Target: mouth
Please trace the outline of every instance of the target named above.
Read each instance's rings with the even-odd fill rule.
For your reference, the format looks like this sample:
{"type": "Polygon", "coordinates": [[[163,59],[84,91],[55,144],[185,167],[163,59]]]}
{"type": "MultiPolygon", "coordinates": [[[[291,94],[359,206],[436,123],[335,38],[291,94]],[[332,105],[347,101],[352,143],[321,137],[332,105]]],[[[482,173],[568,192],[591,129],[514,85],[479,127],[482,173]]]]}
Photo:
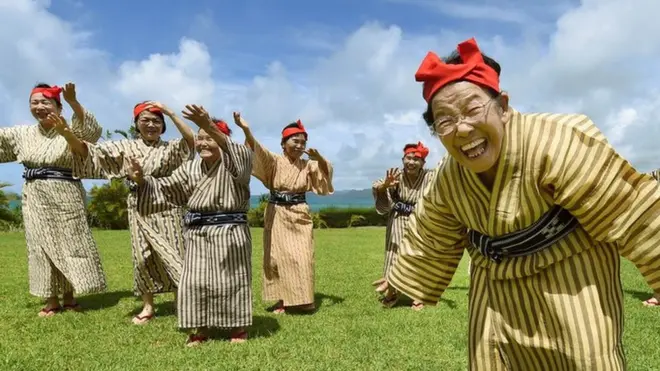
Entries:
{"type": "Polygon", "coordinates": [[[47,118],[49,114],[49,112],[45,111],[40,111],[35,113],[38,119],[43,120],[47,118]]]}
{"type": "Polygon", "coordinates": [[[486,150],[488,146],[488,142],[485,138],[481,138],[472,141],[468,143],[461,146],[460,149],[463,154],[470,159],[475,159],[482,155],[486,150]]]}

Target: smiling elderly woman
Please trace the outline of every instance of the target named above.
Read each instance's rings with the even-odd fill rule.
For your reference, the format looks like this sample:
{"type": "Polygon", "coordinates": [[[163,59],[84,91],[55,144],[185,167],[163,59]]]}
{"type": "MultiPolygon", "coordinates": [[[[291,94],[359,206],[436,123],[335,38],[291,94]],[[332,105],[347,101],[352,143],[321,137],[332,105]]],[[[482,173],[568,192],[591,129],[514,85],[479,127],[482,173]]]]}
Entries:
{"type": "Polygon", "coordinates": [[[63,88],[40,83],[31,92],[29,102],[31,112],[38,124],[29,126],[19,126],[0,129],[0,163],[17,161],[25,166],[22,207],[28,255],[29,289],[31,294],[47,299],[46,306],[39,312],[39,316],[50,317],[64,309],[78,311],[80,308],[73,295],[106,291],[106,282],[96,245],[87,222],[85,203],[86,193],[80,180],[72,175],[73,157],[67,147],[67,142],[57,134],[47,117],[52,114],[60,115],[62,111],[61,93],[73,111],[71,130],[72,136],[95,143],[101,136],[102,129],[93,115],[78,102],[74,83],[69,83],[63,88]],[[62,294],[62,305],[57,297],[62,294]]]}
{"type": "Polygon", "coordinates": [[[429,108],[424,117],[450,155],[439,168],[436,177],[412,214],[395,263],[387,277],[386,301],[396,296],[398,291],[424,303],[435,304],[448,287],[466,247],[473,261],[469,297],[469,366],[473,370],[624,370],[626,366],[621,338],[623,327],[622,289],[619,275],[620,255],[632,260],[656,292],[660,288],[660,187],[651,176],[639,173],[610,146],[604,136],[587,116],[575,114],[522,114],[509,107],[509,95],[499,89],[500,65],[480,52],[475,40],[471,39],[458,45],[458,53],[443,61],[432,52],[427,55],[416,74],[417,81],[423,82],[423,96],[429,108]]]}

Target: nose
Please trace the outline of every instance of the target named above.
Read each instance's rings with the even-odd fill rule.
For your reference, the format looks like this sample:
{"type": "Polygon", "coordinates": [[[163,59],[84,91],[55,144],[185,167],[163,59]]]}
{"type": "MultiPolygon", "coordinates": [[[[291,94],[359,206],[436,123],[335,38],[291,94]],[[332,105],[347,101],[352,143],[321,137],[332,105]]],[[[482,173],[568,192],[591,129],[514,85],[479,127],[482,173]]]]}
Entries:
{"type": "Polygon", "coordinates": [[[469,136],[474,129],[474,127],[470,124],[463,121],[462,121],[457,124],[456,131],[456,135],[460,137],[465,137],[469,136]]]}

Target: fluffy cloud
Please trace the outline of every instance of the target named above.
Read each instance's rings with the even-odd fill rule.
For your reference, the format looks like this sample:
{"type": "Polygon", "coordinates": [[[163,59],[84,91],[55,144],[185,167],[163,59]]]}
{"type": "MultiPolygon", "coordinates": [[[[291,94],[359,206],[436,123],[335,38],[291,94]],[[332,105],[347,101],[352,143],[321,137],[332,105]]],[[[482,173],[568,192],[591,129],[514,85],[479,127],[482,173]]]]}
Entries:
{"type": "MultiPolygon", "coordinates": [[[[94,111],[107,129],[125,128],[130,122],[130,112],[134,102],[157,98],[179,111],[187,103],[203,103],[216,115],[230,118],[232,110],[241,110],[261,140],[274,151],[279,148],[279,132],[284,124],[301,118],[310,131],[311,144],[328,156],[335,166],[337,188],[364,188],[386,168],[398,164],[403,144],[423,140],[433,149],[429,162],[435,165],[444,152],[438,141],[431,137],[420,116],[424,108],[420,86],[414,81],[413,74],[426,52],[431,49],[443,55],[455,48],[456,43],[473,35],[450,30],[434,35],[412,34],[397,26],[368,22],[342,40],[323,41],[323,54],[303,71],[274,60],[257,76],[247,79],[219,72],[206,45],[192,39],[182,38],[178,46],[150,55],[143,60],[123,61],[116,69],[110,66],[108,53],[92,46],[90,36],[49,13],[44,2],[0,1],[0,47],[4,52],[0,65],[0,114],[6,126],[31,120],[26,105],[26,92],[30,85],[41,80],[61,83],[66,80],[76,81],[84,104],[94,111]]],[[[549,24],[548,31],[540,32],[535,16],[542,13],[538,8],[514,12],[475,12],[457,3],[439,10],[456,17],[469,17],[514,24],[522,31],[518,37],[491,32],[475,35],[484,51],[503,65],[502,85],[512,95],[512,104],[520,110],[579,112],[588,113],[608,135],[613,144],[643,171],[660,166],[655,161],[655,143],[659,130],[653,121],[660,113],[660,95],[652,90],[660,81],[654,68],[660,60],[660,24],[651,18],[660,11],[660,3],[653,0],[586,0],[570,8],[562,2],[561,12],[549,24]]],[[[3,178],[20,185],[20,166],[3,164],[3,178]]],[[[421,0],[391,0],[429,6],[421,0]]],[[[253,190],[264,190],[255,179],[253,190]]]]}

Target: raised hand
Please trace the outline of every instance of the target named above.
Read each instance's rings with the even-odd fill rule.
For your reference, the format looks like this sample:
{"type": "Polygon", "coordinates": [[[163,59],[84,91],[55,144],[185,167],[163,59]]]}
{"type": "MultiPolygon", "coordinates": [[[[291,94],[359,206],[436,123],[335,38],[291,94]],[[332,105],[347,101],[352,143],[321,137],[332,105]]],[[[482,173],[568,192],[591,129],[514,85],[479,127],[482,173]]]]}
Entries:
{"type": "Polygon", "coordinates": [[[240,128],[244,130],[248,128],[249,126],[247,122],[243,119],[240,113],[241,112],[233,112],[234,123],[240,128]]]}
{"type": "Polygon", "coordinates": [[[133,180],[136,184],[142,184],[144,180],[144,175],[143,170],[141,165],[135,157],[131,157],[128,161],[126,168],[126,173],[129,179],[133,180]]]}
{"type": "Polygon", "coordinates": [[[154,107],[160,109],[163,114],[164,114],[171,117],[174,113],[170,108],[160,102],[156,101],[148,101],[144,103],[148,105],[148,107],[154,107]]]}
{"type": "Polygon", "coordinates": [[[63,87],[62,94],[65,100],[69,105],[73,104],[78,103],[76,94],[75,85],[74,83],[70,82],[63,87]]]}
{"type": "Polygon", "coordinates": [[[312,161],[313,160],[318,161],[322,160],[322,157],[318,151],[319,150],[317,150],[313,148],[310,148],[304,151],[304,153],[306,153],[312,161]]]}
{"type": "Polygon", "coordinates": [[[186,105],[185,109],[182,112],[184,118],[191,121],[201,128],[208,128],[212,123],[209,113],[202,106],[192,105],[186,105]]]}
{"type": "Polygon", "coordinates": [[[386,175],[383,183],[383,187],[388,188],[394,187],[398,185],[400,180],[401,170],[397,168],[390,168],[390,169],[386,171],[386,175]]]}
{"type": "Polygon", "coordinates": [[[57,133],[63,136],[71,131],[66,121],[63,117],[51,112],[47,117],[45,121],[48,125],[55,129],[57,133]]]}

